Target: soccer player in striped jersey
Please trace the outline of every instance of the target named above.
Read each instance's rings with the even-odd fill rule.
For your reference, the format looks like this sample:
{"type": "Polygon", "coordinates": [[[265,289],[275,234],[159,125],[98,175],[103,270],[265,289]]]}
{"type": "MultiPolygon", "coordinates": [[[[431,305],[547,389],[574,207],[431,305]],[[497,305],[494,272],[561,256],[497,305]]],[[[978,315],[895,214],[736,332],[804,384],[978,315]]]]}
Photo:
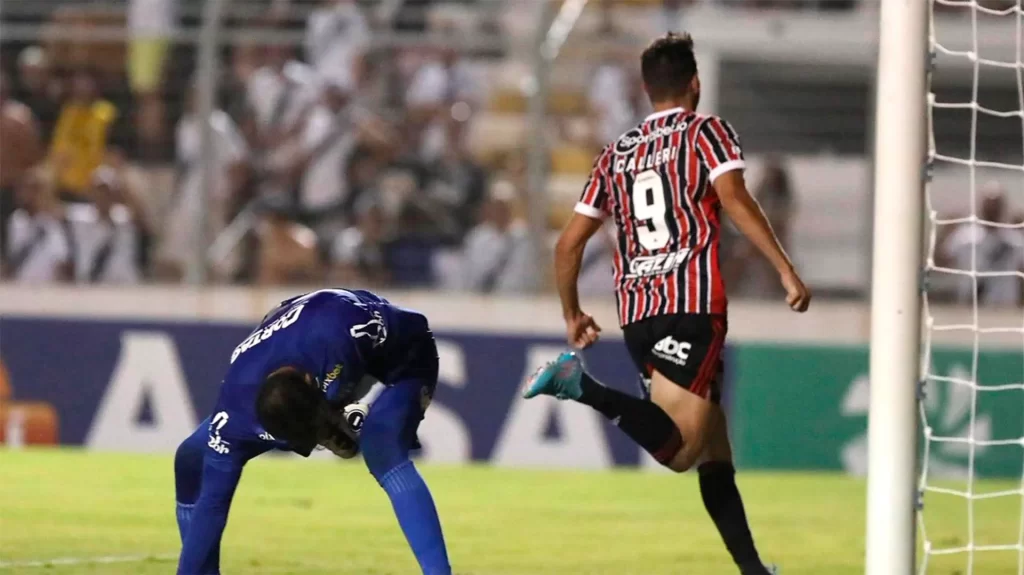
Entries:
{"type": "Polygon", "coordinates": [[[598,157],[574,214],[560,238],[555,253],[556,277],[570,344],[583,349],[596,341],[602,328],[581,309],[576,284],[584,245],[610,216],[617,226],[617,252],[613,261],[619,317],[627,347],[641,375],[643,399],[603,386],[586,373],[576,353],[567,352],[534,374],[523,396],[550,395],[583,403],[602,413],[663,465],[679,473],[697,465],[702,499],[742,575],[769,574],[755,547],[737,487],[724,412],[719,406],[722,350],[727,329],[727,298],[719,267],[720,207],[778,271],[791,310],[805,312],[811,297],[743,180],[744,158],[736,132],[721,118],[695,113],[701,92],[691,36],[670,34],[653,42],[641,56],[643,82],[656,112],[605,148],[598,157]]]}

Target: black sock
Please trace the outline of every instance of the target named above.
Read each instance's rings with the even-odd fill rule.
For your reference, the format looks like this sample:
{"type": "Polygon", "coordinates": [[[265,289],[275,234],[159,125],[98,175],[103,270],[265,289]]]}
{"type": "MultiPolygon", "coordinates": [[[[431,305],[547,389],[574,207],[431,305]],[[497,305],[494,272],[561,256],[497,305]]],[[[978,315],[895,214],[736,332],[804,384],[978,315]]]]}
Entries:
{"type": "Polygon", "coordinates": [[[741,497],[735,482],[735,469],[731,462],[707,462],[698,467],[700,489],[705,508],[716,525],[728,550],[744,575],[768,575],[769,573],[762,563],[756,550],[746,517],[741,497]]]}
{"type": "Polygon", "coordinates": [[[659,463],[667,464],[683,446],[683,439],[678,428],[669,416],[657,405],[652,402],[623,393],[600,384],[585,372],[580,380],[583,393],[579,401],[594,408],[608,418],[641,447],[653,456],[659,463]]]}

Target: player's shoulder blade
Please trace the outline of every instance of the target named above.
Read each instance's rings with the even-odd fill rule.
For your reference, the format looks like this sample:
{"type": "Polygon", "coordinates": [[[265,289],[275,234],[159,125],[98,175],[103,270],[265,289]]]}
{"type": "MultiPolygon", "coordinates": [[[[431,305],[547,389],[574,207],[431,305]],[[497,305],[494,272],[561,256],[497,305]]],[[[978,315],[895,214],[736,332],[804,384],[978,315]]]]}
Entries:
{"type": "Polygon", "coordinates": [[[694,120],[699,123],[702,131],[720,140],[739,140],[734,128],[726,119],[720,116],[712,114],[695,114],[694,120]]]}

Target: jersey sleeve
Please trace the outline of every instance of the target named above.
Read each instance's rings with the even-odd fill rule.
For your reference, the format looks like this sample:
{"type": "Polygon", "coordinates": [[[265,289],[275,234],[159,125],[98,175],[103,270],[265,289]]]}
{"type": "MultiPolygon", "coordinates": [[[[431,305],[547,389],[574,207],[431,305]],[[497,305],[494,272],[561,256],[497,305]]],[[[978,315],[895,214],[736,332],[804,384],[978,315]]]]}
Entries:
{"type": "Polygon", "coordinates": [[[590,175],[579,200],[575,207],[575,212],[588,217],[603,220],[611,214],[610,204],[610,178],[608,173],[609,155],[607,147],[598,157],[595,162],[590,175]]]}
{"type": "Polygon", "coordinates": [[[728,123],[720,118],[712,116],[705,121],[701,127],[697,137],[698,150],[709,172],[709,180],[712,184],[719,176],[730,171],[744,169],[746,165],[742,149],[737,133],[728,123]]]}

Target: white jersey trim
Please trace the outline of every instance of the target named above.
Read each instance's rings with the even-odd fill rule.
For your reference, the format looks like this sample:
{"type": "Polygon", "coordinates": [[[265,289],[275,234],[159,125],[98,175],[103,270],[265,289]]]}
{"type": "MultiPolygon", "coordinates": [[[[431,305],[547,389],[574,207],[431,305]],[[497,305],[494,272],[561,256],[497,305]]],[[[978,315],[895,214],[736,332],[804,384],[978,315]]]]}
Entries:
{"type": "Polygon", "coordinates": [[[607,214],[600,210],[590,205],[583,202],[578,202],[575,206],[574,211],[580,214],[594,219],[603,220],[607,218],[607,214]]]}
{"type": "Polygon", "coordinates": [[[745,169],[746,165],[744,160],[740,159],[732,160],[721,164],[710,172],[709,177],[709,181],[713,184],[718,177],[730,171],[745,169]]]}
{"type": "Polygon", "coordinates": [[[675,107],[670,109],[659,112],[653,113],[649,115],[644,119],[643,123],[656,119],[670,115],[676,113],[681,113],[686,111],[681,107],[675,107]]]}

